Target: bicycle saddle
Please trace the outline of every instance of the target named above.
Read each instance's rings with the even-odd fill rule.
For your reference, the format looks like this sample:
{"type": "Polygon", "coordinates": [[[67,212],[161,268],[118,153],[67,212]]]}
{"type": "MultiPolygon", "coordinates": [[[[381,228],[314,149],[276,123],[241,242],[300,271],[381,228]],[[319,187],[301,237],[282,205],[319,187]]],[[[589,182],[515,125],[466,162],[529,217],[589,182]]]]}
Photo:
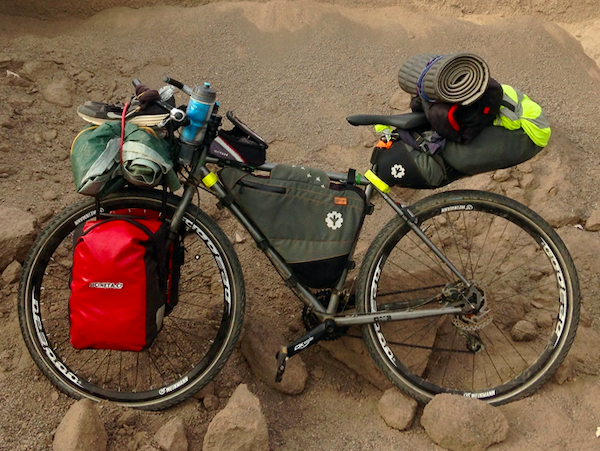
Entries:
{"type": "Polygon", "coordinates": [[[424,113],[404,113],[406,114],[392,115],[355,115],[347,117],[347,121],[352,125],[356,126],[363,125],[374,125],[378,124],[389,125],[401,129],[410,129],[427,124],[428,122],[424,113]]]}

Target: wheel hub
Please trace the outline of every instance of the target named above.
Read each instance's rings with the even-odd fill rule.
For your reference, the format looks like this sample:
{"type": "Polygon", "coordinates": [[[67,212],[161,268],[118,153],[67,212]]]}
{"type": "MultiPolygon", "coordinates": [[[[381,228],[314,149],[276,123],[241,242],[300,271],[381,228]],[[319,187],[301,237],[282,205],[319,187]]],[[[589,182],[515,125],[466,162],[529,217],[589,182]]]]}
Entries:
{"type": "MultiPolygon", "coordinates": [[[[453,325],[464,331],[471,332],[480,330],[487,326],[493,319],[493,313],[488,298],[483,291],[479,289],[475,289],[476,291],[476,304],[477,306],[475,311],[460,315],[455,316],[452,321],[453,325]]],[[[470,300],[475,296],[471,295],[470,300]]]]}

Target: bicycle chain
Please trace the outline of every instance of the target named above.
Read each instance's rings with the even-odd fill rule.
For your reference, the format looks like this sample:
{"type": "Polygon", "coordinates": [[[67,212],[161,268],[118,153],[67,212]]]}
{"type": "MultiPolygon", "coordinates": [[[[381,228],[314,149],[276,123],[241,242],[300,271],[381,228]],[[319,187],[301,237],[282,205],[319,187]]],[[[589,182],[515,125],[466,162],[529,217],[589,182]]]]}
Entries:
{"type": "MultiPolygon", "coordinates": [[[[472,351],[466,350],[461,350],[445,348],[430,346],[431,347],[426,346],[410,344],[394,342],[386,340],[386,343],[401,346],[414,348],[421,349],[425,349],[435,351],[445,351],[450,352],[465,353],[472,354],[472,351]]],[[[353,338],[362,339],[364,337],[350,334],[346,334],[344,335],[353,338]]]]}

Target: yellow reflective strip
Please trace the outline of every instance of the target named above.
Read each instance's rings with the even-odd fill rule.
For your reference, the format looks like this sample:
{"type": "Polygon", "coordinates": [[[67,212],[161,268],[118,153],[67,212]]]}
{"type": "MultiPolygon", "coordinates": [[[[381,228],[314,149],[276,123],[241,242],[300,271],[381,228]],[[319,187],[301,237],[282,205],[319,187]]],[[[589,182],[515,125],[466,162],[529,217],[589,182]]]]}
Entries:
{"type": "Polygon", "coordinates": [[[540,147],[545,147],[548,143],[551,135],[551,131],[550,127],[548,127],[541,129],[526,119],[521,120],[521,126],[525,132],[534,143],[540,147]]]}
{"type": "Polygon", "coordinates": [[[374,173],[370,170],[368,170],[364,175],[364,177],[381,191],[385,193],[388,193],[391,189],[391,187],[382,180],[374,173]]]}
{"type": "Polygon", "coordinates": [[[206,187],[210,188],[211,187],[218,181],[218,178],[216,174],[211,172],[211,173],[206,176],[202,179],[202,181],[206,187]]]}
{"type": "Polygon", "coordinates": [[[374,127],[376,133],[382,133],[386,130],[388,130],[391,132],[393,131],[392,127],[388,125],[376,124],[374,127]]]}
{"type": "Polygon", "coordinates": [[[501,86],[504,94],[508,96],[516,103],[518,103],[518,95],[515,89],[509,85],[503,84],[501,86]]]}

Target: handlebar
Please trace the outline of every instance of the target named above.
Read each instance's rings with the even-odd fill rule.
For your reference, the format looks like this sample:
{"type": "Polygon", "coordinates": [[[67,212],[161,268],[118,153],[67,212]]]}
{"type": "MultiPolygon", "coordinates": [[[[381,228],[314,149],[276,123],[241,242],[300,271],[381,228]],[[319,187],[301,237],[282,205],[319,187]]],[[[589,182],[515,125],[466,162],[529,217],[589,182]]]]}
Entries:
{"type": "Polygon", "coordinates": [[[178,81],[167,76],[166,76],[162,78],[164,82],[170,84],[175,87],[181,90],[191,97],[192,94],[192,89],[188,86],[178,81]]]}

